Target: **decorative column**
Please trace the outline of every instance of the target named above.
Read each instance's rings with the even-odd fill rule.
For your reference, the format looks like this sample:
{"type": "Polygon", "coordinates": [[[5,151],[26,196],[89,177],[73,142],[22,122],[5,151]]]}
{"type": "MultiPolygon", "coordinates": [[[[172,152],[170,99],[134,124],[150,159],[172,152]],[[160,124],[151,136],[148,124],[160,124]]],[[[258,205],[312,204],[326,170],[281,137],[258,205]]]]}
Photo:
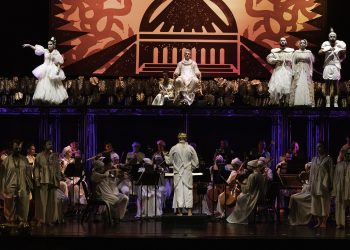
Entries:
{"type": "Polygon", "coordinates": [[[329,147],[329,120],[324,117],[319,117],[319,115],[309,117],[307,127],[307,150],[308,160],[311,161],[311,160],[316,154],[316,147],[318,142],[320,141],[324,141],[327,147],[329,147]]]}
{"type": "Polygon", "coordinates": [[[54,152],[61,152],[62,149],[61,144],[61,138],[60,134],[61,128],[61,122],[60,124],[61,117],[60,115],[56,115],[51,118],[53,119],[49,119],[48,130],[48,138],[52,139],[53,147],[54,152]]]}
{"type": "Polygon", "coordinates": [[[286,115],[278,111],[273,115],[272,120],[271,134],[272,138],[271,148],[272,166],[272,170],[274,170],[276,165],[278,164],[280,156],[284,154],[287,151],[289,143],[289,124],[286,115]]]}
{"type": "Polygon", "coordinates": [[[38,152],[42,150],[43,149],[43,145],[42,145],[45,140],[49,139],[49,116],[47,112],[43,113],[41,113],[40,116],[39,134],[39,143],[38,147],[40,150],[37,149],[38,152]]]}
{"type": "MultiPolygon", "coordinates": [[[[97,151],[96,138],[96,132],[95,115],[93,114],[89,114],[87,113],[84,120],[84,134],[83,141],[85,156],[85,160],[95,155],[96,155],[97,151]]],[[[89,170],[91,166],[91,161],[89,161],[86,166],[89,170]]]]}

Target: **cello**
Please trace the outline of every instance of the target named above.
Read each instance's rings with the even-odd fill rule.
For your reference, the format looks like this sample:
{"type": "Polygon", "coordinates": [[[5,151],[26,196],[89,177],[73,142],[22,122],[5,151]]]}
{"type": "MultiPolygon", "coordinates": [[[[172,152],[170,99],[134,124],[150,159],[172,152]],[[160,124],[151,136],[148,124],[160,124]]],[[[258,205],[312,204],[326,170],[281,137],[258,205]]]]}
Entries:
{"type": "Polygon", "coordinates": [[[231,183],[226,183],[226,190],[224,190],[221,194],[220,192],[219,199],[220,205],[225,206],[233,206],[236,204],[237,198],[241,191],[239,187],[240,183],[237,179],[245,179],[245,174],[241,174],[241,171],[244,166],[247,162],[247,160],[245,160],[240,166],[232,180],[231,183]]]}

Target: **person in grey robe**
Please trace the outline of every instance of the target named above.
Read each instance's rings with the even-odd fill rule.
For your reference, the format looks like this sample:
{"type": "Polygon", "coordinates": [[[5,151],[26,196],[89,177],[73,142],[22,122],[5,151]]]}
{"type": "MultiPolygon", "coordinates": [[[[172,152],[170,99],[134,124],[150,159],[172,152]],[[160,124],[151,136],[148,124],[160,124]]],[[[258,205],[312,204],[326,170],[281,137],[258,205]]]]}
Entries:
{"type": "Polygon", "coordinates": [[[34,175],[35,187],[35,218],[37,221],[37,225],[47,224],[49,225],[58,222],[59,218],[57,192],[57,190],[60,186],[60,178],[61,178],[59,157],[58,153],[53,153],[53,146],[51,140],[46,140],[44,143],[42,152],[38,154],[35,160],[34,175]]]}
{"type": "Polygon", "coordinates": [[[193,198],[193,180],[192,171],[199,167],[199,162],[197,154],[195,150],[192,146],[188,144],[187,139],[187,135],[184,133],[178,133],[178,143],[172,147],[168,155],[165,155],[165,160],[168,165],[173,165],[174,177],[174,189],[173,204],[173,208],[177,210],[177,215],[181,216],[183,208],[186,208],[188,211],[188,216],[192,216],[193,198]]]}
{"type": "Polygon", "coordinates": [[[258,164],[258,160],[252,160],[247,163],[247,168],[253,170],[253,171],[243,183],[240,183],[241,188],[241,192],[237,198],[236,204],[231,214],[227,218],[227,222],[231,223],[240,224],[248,224],[249,218],[256,206],[258,200],[262,198],[264,193],[265,187],[265,179],[261,173],[260,167],[258,164]]]}
{"type": "Polygon", "coordinates": [[[117,170],[113,168],[112,162],[110,158],[107,157],[102,160],[99,159],[94,161],[92,171],[91,180],[93,184],[92,193],[94,198],[102,200],[106,202],[110,209],[111,213],[111,221],[117,222],[124,217],[127,207],[129,199],[128,196],[118,192],[118,190],[115,185],[111,185],[110,178],[114,178],[110,175],[117,170]]]}
{"type": "Polygon", "coordinates": [[[299,178],[304,182],[301,191],[295,194],[291,195],[289,203],[289,213],[288,217],[290,225],[305,225],[309,223],[312,216],[311,213],[311,197],[309,181],[309,177],[311,165],[311,161],[305,165],[305,171],[303,171],[299,174],[299,178]]]}
{"type": "Polygon", "coordinates": [[[11,153],[3,161],[0,167],[0,193],[2,194],[4,201],[4,214],[6,221],[12,224],[18,222],[20,227],[29,227],[27,222],[29,210],[29,200],[30,192],[33,188],[31,174],[31,169],[28,161],[25,157],[20,154],[22,147],[22,143],[18,140],[13,140],[10,145],[12,149],[11,153]]]}
{"type": "Polygon", "coordinates": [[[348,147],[343,149],[343,153],[344,159],[337,163],[335,171],[334,178],[332,194],[335,198],[336,205],[335,210],[335,216],[337,228],[341,229],[345,227],[346,219],[346,209],[349,205],[350,208],[350,147],[348,147]]]}
{"type": "Polygon", "coordinates": [[[310,173],[310,180],[309,178],[311,197],[311,214],[316,217],[317,221],[315,228],[319,227],[324,228],[326,227],[330,209],[330,196],[332,188],[333,175],[334,171],[334,166],[332,158],[326,154],[325,146],[323,142],[319,142],[317,145],[317,149],[318,155],[312,159],[310,173]]]}

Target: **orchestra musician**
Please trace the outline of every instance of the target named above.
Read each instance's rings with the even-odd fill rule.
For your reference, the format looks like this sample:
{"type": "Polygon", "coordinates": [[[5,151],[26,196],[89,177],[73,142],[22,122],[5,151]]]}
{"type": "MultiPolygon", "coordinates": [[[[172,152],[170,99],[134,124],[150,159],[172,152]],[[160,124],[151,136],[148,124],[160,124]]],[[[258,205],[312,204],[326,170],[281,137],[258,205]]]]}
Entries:
{"type": "MultiPolygon", "coordinates": [[[[162,207],[162,194],[160,189],[156,187],[155,183],[152,185],[148,185],[149,183],[143,185],[139,185],[137,189],[138,190],[137,199],[137,209],[136,218],[145,217],[149,217],[160,216],[163,214],[162,207]]],[[[149,176],[153,179],[156,173],[155,167],[151,159],[147,158],[143,158],[143,163],[141,168],[139,168],[139,172],[141,172],[139,179],[143,177],[149,176]]]]}
{"type": "Polygon", "coordinates": [[[97,159],[99,160],[94,160],[91,178],[92,183],[93,183],[92,187],[93,198],[100,199],[104,201],[110,206],[111,212],[111,219],[116,223],[124,217],[127,207],[129,199],[128,196],[118,192],[118,189],[112,187],[110,182],[110,178],[115,178],[113,172],[117,171],[113,165],[110,157],[101,158],[97,159]]]}
{"type": "Polygon", "coordinates": [[[241,171],[245,163],[246,162],[242,162],[239,158],[236,158],[231,161],[231,164],[227,164],[225,167],[225,170],[230,172],[230,174],[226,181],[228,185],[225,192],[225,190],[224,189],[222,193],[220,193],[218,197],[218,201],[216,209],[217,218],[223,218],[225,215],[225,207],[230,206],[232,207],[235,203],[238,195],[239,189],[236,180],[237,175],[241,175],[243,172],[241,171]]]}
{"type": "Polygon", "coordinates": [[[262,194],[265,187],[265,181],[263,175],[262,175],[258,164],[258,160],[252,160],[247,163],[247,169],[253,171],[248,177],[244,183],[239,182],[241,189],[241,193],[238,195],[236,203],[231,214],[227,218],[227,222],[231,223],[240,224],[248,224],[249,218],[262,194]]]}
{"type": "Polygon", "coordinates": [[[224,163],[225,162],[223,157],[221,154],[217,154],[214,160],[214,164],[209,168],[211,180],[207,188],[207,192],[204,196],[202,202],[203,213],[209,215],[215,214],[218,213],[220,214],[220,212],[214,211],[217,203],[219,194],[222,193],[223,189],[223,184],[218,184],[214,183],[214,172],[218,173],[220,168],[224,163]]]}
{"type": "Polygon", "coordinates": [[[164,155],[169,153],[165,150],[166,144],[164,140],[159,140],[156,142],[157,146],[157,151],[153,154],[152,158],[152,162],[154,163],[156,168],[160,173],[159,186],[159,190],[162,196],[161,203],[162,201],[162,207],[166,206],[165,205],[165,200],[169,198],[170,198],[172,190],[172,179],[167,178],[167,179],[164,178],[164,174],[165,172],[169,172],[169,166],[166,164],[164,155]]]}

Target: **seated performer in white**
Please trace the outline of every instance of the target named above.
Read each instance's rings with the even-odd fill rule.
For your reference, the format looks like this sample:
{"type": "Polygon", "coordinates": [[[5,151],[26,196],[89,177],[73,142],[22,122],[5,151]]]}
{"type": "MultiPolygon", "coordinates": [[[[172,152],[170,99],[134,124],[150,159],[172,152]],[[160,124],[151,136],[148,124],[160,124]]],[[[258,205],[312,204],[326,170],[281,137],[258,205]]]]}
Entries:
{"type": "Polygon", "coordinates": [[[160,79],[159,84],[159,89],[160,91],[155,98],[152,103],[152,105],[155,105],[162,106],[166,100],[170,100],[173,101],[174,99],[174,83],[173,79],[170,79],[168,75],[168,72],[163,72],[163,78],[160,79]]]}
{"type": "Polygon", "coordinates": [[[59,51],[55,49],[56,45],[56,41],[53,36],[48,42],[48,47],[46,50],[42,45],[37,45],[23,44],[23,47],[29,47],[35,50],[35,54],[39,56],[44,55],[44,63],[33,70],[34,76],[39,80],[34,93],[33,97],[33,101],[39,101],[45,103],[54,104],[58,105],[68,98],[67,92],[62,83],[62,81],[66,78],[61,66],[64,62],[63,58],[59,51]]]}
{"type": "Polygon", "coordinates": [[[241,192],[237,198],[236,204],[232,212],[228,217],[227,220],[229,223],[242,224],[248,224],[249,217],[255,208],[258,201],[261,197],[265,189],[265,180],[261,172],[258,164],[258,160],[252,160],[247,163],[247,168],[253,170],[253,173],[250,174],[246,180],[246,183],[240,183],[241,187],[241,192]]]}
{"type": "Polygon", "coordinates": [[[93,184],[93,194],[94,198],[103,200],[107,203],[110,208],[111,212],[111,216],[113,220],[117,222],[118,220],[123,218],[125,214],[129,200],[127,196],[121,193],[116,193],[116,189],[112,187],[109,180],[111,176],[111,171],[114,172],[117,170],[113,168],[110,158],[104,158],[103,161],[99,160],[94,161],[93,166],[92,174],[91,176],[91,180],[93,184]]]}
{"type": "Polygon", "coordinates": [[[175,96],[174,103],[178,104],[191,105],[195,98],[195,93],[199,86],[201,76],[201,72],[199,71],[197,63],[191,59],[191,51],[186,48],[184,56],[185,58],[177,64],[177,67],[174,73],[174,78],[176,78],[175,83],[175,96]]]}
{"type": "Polygon", "coordinates": [[[311,166],[311,162],[310,162],[305,165],[305,173],[303,170],[303,172],[299,174],[299,178],[304,182],[301,192],[294,194],[290,196],[289,207],[289,215],[288,217],[290,226],[291,225],[304,225],[308,224],[312,216],[311,213],[311,197],[309,181],[308,180],[311,166]]]}
{"type": "MultiPolygon", "coordinates": [[[[137,203],[137,211],[136,218],[144,217],[148,217],[161,216],[162,214],[162,195],[161,191],[157,186],[153,185],[141,185],[138,186],[137,203]],[[141,213],[142,210],[142,215],[141,213]]],[[[148,158],[144,158],[143,161],[144,161],[143,166],[139,170],[142,174],[145,178],[149,172],[150,168],[154,170],[153,162],[148,158]]]]}

